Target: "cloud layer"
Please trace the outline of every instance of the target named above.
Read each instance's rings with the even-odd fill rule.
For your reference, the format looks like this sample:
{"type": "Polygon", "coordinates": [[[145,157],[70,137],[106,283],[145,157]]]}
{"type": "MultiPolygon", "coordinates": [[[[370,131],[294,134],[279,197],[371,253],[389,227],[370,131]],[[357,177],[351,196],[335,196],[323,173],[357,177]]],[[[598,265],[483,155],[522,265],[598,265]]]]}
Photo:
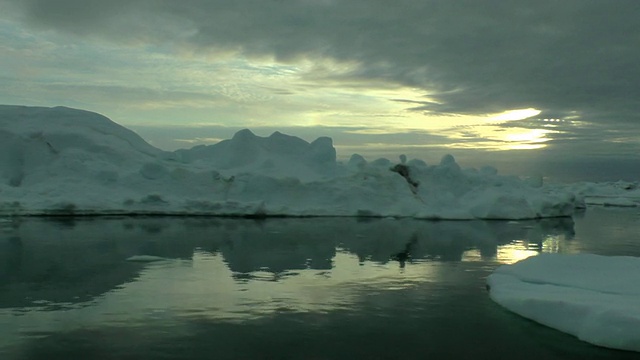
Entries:
{"type": "Polygon", "coordinates": [[[541,1],[447,1],[401,0],[393,2],[378,0],[274,0],[216,1],[126,0],[102,1],[80,0],[27,0],[23,1],[5,1],[24,22],[34,27],[117,44],[169,48],[177,51],[218,56],[240,55],[250,59],[268,59],[287,64],[312,63],[305,76],[317,84],[328,83],[355,86],[362,83],[417,88],[425,96],[424,101],[411,104],[414,110],[438,114],[479,114],[531,107],[543,110],[543,116],[561,117],[574,112],[591,119],[634,121],[640,102],[640,45],[639,1],[621,0],[614,2],[589,0],[541,1]]]}

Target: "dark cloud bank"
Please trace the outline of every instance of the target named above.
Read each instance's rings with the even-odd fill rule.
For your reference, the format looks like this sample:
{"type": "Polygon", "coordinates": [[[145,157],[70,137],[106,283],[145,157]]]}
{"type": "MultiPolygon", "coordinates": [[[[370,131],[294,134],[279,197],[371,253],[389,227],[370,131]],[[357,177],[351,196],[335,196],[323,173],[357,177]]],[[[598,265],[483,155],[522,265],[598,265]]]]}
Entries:
{"type": "Polygon", "coordinates": [[[640,104],[640,20],[640,2],[633,0],[496,1],[354,0],[256,0],[234,1],[113,0],[107,1],[75,0],[21,0],[14,3],[27,22],[38,27],[125,43],[169,44],[193,51],[220,52],[232,51],[248,57],[273,58],[284,63],[303,58],[312,60],[325,59],[356,64],[347,71],[336,73],[324,69],[320,62],[311,77],[316,81],[334,81],[349,84],[382,80],[388,86],[411,86],[422,89],[429,99],[413,106],[417,110],[433,113],[473,114],[498,112],[508,109],[534,107],[544,111],[543,116],[561,117],[574,111],[588,119],[608,121],[634,121],[640,104]]]}

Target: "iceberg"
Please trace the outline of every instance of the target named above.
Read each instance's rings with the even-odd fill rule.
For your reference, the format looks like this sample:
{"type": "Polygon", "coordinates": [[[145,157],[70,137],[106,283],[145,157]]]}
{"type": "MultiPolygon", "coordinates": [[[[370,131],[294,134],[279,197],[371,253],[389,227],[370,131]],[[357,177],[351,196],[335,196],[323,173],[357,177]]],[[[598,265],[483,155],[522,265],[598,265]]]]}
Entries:
{"type": "Polygon", "coordinates": [[[499,175],[494,168],[462,169],[450,154],[436,164],[430,165],[421,160],[401,158],[397,164],[383,158],[370,162],[355,153],[347,163],[338,161],[332,138],[321,137],[311,142],[277,132],[267,137],[260,137],[248,130],[239,131],[230,139],[214,144],[169,152],[155,148],[133,132],[96,113],[63,107],[46,108],[0,105],[0,215],[85,215],[140,214],[236,216],[257,217],[282,216],[338,216],[405,217],[429,219],[526,219],[570,216],[582,202],[573,192],[559,187],[547,187],[513,177],[499,175]]]}
{"type": "Polygon", "coordinates": [[[487,279],[490,296],[495,302],[513,312],[542,324],[573,335],[584,341],[600,346],[624,350],[640,351],[640,258],[624,256],[605,256],[589,254],[564,255],[560,254],[540,254],[510,265],[504,265],[496,269],[487,279]]]}
{"type": "Polygon", "coordinates": [[[570,184],[561,185],[568,191],[573,193],[587,205],[596,205],[616,207],[635,207],[640,206],[640,182],[617,181],[613,182],[602,182],[598,183],[590,182],[578,182],[570,184]]]}

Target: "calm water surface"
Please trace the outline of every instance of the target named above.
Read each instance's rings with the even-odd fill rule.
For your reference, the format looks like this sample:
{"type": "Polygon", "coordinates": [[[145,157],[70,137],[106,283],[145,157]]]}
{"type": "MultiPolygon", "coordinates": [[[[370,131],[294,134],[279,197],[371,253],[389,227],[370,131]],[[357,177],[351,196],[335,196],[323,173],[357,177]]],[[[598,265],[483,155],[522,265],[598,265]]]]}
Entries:
{"type": "Polygon", "coordinates": [[[507,222],[500,221],[440,222],[383,219],[367,221],[343,218],[254,220],[193,218],[0,219],[0,359],[455,359],[638,359],[640,355],[595,347],[507,312],[490,300],[485,289],[485,278],[498,266],[543,252],[586,253],[640,256],[640,210],[593,207],[571,219],[507,222]],[[166,259],[148,264],[126,261],[133,255],[155,255],[166,259]]]}

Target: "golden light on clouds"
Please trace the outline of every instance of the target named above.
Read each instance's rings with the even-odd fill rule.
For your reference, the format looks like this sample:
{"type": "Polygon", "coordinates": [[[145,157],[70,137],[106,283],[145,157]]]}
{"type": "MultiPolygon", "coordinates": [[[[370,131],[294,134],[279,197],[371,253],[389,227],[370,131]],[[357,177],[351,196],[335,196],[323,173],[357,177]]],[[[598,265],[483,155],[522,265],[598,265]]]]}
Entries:
{"type": "Polygon", "coordinates": [[[452,128],[445,132],[446,136],[453,141],[445,146],[452,148],[473,148],[477,149],[498,151],[507,150],[531,150],[540,149],[546,147],[548,142],[552,140],[551,134],[560,133],[560,131],[546,128],[527,128],[514,126],[510,127],[506,127],[501,123],[489,123],[459,128],[452,128]]]}
{"type": "Polygon", "coordinates": [[[493,121],[511,121],[527,119],[528,118],[539,115],[541,112],[540,110],[532,108],[527,108],[525,109],[508,110],[498,114],[494,114],[489,117],[493,121]]]}
{"type": "Polygon", "coordinates": [[[525,149],[532,149],[544,147],[544,143],[552,139],[546,136],[551,133],[557,133],[558,131],[549,130],[545,129],[530,129],[526,130],[522,129],[513,129],[517,132],[507,133],[504,139],[509,142],[519,144],[516,146],[526,146],[525,149]]]}
{"type": "MultiPolygon", "coordinates": [[[[546,146],[557,123],[549,119],[537,129],[519,128],[514,122],[539,115],[541,111],[533,107],[507,110],[497,113],[480,115],[448,114],[435,115],[419,109],[426,104],[438,104],[437,99],[426,96],[424,89],[357,77],[358,63],[326,60],[302,61],[286,64],[267,59],[253,59],[193,57],[186,64],[166,54],[157,54],[151,59],[136,54],[144,66],[141,71],[121,70],[110,79],[117,86],[124,86],[132,80],[154,90],[135,95],[143,100],[123,103],[123,107],[142,115],[125,120],[124,125],[138,125],[151,122],[188,127],[196,124],[228,126],[239,124],[246,128],[327,127],[344,128],[343,133],[359,137],[409,133],[429,135],[421,139],[414,136],[408,143],[396,138],[392,144],[381,137],[368,139],[360,144],[365,148],[380,149],[387,147],[469,149],[487,150],[538,149],[546,146]],[[144,70],[155,67],[163,69],[155,72],[144,70]],[[158,82],[158,71],[162,72],[162,82],[158,82]],[[188,112],[180,112],[180,108],[189,108],[188,112]],[[144,117],[154,115],[153,119],[144,117]]],[[[191,145],[217,143],[218,136],[199,136],[192,138],[182,138],[173,142],[191,145]]]]}

